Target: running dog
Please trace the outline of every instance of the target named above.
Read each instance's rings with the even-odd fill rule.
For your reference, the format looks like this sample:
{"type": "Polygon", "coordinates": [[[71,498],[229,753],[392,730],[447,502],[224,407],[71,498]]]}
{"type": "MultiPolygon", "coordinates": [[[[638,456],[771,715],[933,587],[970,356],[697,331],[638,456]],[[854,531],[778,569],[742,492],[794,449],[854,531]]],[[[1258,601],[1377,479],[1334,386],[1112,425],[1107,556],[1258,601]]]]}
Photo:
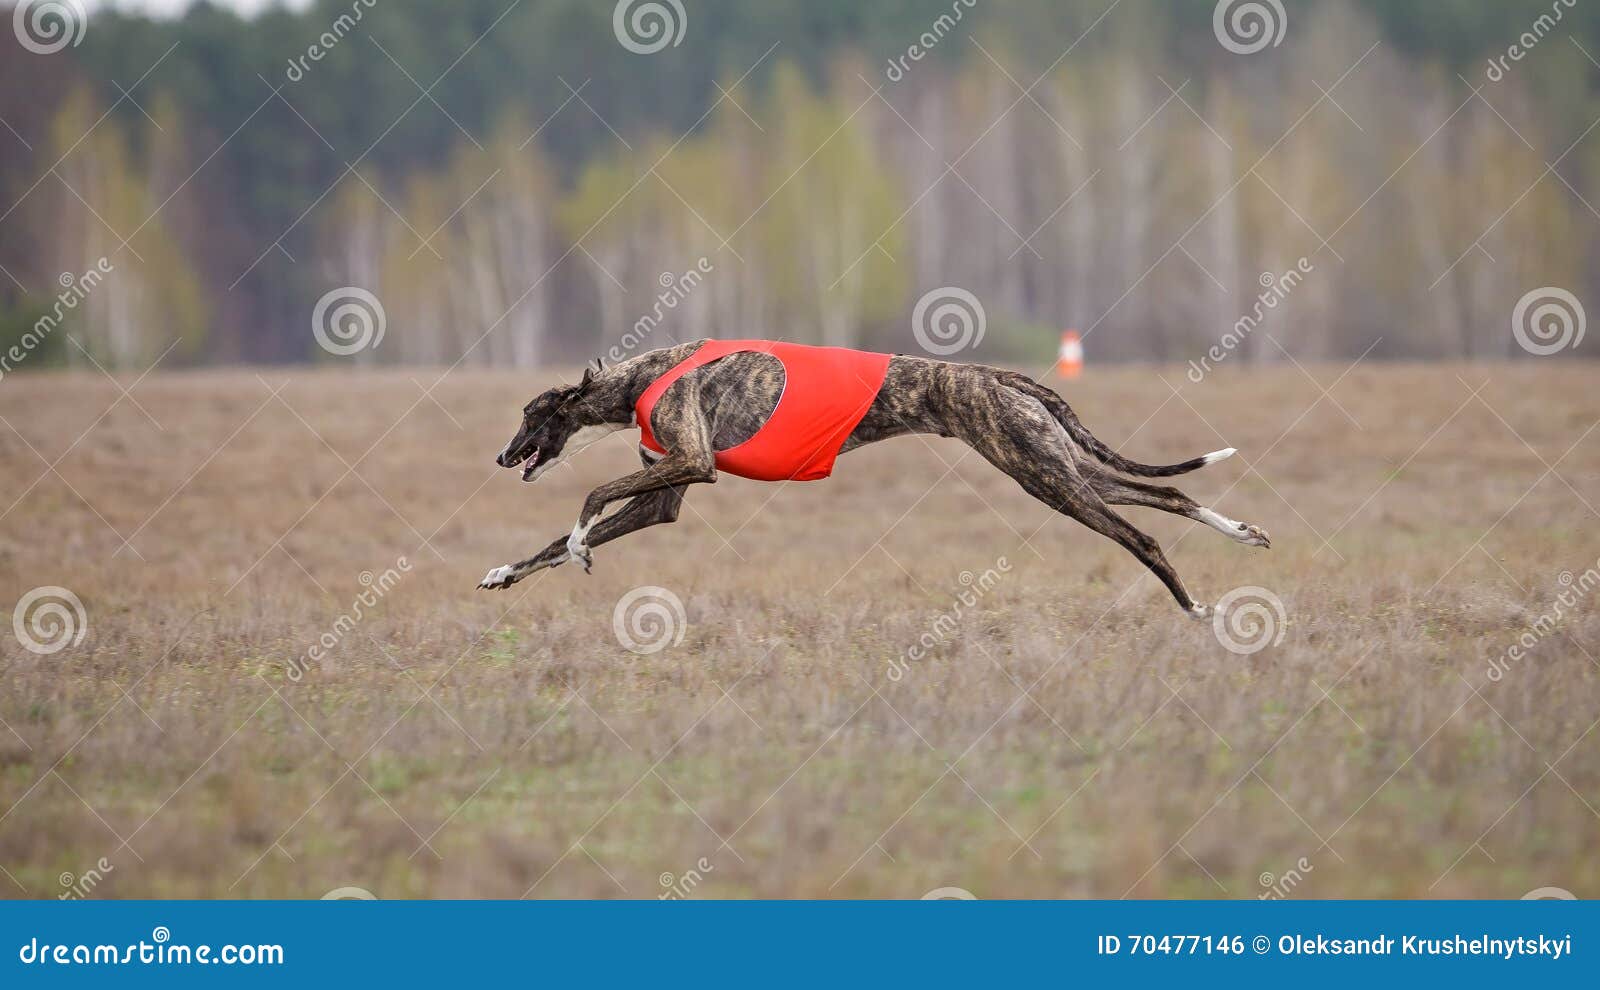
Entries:
{"type": "Polygon", "coordinates": [[[540,570],[576,559],[589,571],[592,549],[641,528],[676,521],[688,485],[716,482],[721,473],[768,481],[816,480],[830,475],[837,455],[891,437],[919,433],[959,438],[1042,502],[1122,545],[1160,578],[1187,615],[1206,620],[1213,607],[1194,602],[1156,541],[1109,508],[1113,505],[1146,506],[1194,519],[1245,545],[1271,547],[1267,532],[1199,505],[1175,488],[1134,481],[1119,475],[1153,478],[1182,474],[1232,456],[1232,447],[1176,464],[1155,467],[1127,460],[1090,434],[1059,394],[1019,373],[992,367],[778,342],[703,340],[648,352],[608,367],[596,361],[577,384],[552,387],[526,404],[518,430],[495,460],[503,468],[522,467],[522,480],[531,482],[575,452],[609,433],[638,427],[643,468],[591,491],[571,532],[525,560],[493,569],[478,587],[502,590],[540,570]],[[621,510],[602,517],[608,504],[628,498],[621,510]]]}

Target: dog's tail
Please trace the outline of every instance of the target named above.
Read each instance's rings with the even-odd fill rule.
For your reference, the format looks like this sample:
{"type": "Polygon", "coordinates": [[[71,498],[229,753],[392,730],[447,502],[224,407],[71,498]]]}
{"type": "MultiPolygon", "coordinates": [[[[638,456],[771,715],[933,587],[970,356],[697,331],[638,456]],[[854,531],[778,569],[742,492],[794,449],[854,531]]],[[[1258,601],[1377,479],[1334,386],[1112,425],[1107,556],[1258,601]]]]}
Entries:
{"type": "Polygon", "coordinates": [[[1115,470],[1125,474],[1148,477],[1165,477],[1187,473],[1229,457],[1236,452],[1236,448],[1224,448],[1184,462],[1167,465],[1147,465],[1124,458],[1104,444],[1084,427],[1067,403],[1053,390],[1021,374],[1007,373],[1006,383],[1041,402],[1060,423],[1073,440],[1100,461],[1115,470]]]}

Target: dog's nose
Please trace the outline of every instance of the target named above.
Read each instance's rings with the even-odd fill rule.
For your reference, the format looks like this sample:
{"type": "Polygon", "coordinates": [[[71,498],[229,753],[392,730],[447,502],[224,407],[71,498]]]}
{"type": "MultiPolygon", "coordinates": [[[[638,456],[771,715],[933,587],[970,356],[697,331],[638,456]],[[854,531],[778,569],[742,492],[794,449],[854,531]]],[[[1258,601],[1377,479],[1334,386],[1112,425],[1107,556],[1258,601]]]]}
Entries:
{"type": "Polygon", "coordinates": [[[503,450],[495,459],[496,464],[501,467],[506,467],[506,455],[503,450]]]}

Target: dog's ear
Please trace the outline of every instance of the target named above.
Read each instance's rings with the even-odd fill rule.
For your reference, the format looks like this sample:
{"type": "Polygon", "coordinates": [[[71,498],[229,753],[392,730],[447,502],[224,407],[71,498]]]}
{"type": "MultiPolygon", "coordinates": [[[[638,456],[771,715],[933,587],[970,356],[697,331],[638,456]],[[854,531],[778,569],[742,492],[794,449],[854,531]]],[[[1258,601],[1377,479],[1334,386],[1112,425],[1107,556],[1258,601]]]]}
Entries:
{"type": "Polygon", "coordinates": [[[592,382],[596,375],[604,370],[603,361],[599,358],[595,358],[592,363],[587,366],[579,384],[580,390],[588,386],[592,382]]]}

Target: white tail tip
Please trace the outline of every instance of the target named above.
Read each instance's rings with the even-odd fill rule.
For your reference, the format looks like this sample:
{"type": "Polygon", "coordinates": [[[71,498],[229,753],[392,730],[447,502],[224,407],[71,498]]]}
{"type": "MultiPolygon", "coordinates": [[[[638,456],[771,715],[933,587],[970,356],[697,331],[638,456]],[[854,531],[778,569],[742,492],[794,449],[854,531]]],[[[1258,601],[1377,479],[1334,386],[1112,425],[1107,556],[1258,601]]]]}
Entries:
{"type": "Polygon", "coordinates": [[[1232,456],[1237,452],[1235,448],[1230,447],[1206,454],[1203,459],[1206,464],[1210,464],[1227,459],[1232,456]]]}

